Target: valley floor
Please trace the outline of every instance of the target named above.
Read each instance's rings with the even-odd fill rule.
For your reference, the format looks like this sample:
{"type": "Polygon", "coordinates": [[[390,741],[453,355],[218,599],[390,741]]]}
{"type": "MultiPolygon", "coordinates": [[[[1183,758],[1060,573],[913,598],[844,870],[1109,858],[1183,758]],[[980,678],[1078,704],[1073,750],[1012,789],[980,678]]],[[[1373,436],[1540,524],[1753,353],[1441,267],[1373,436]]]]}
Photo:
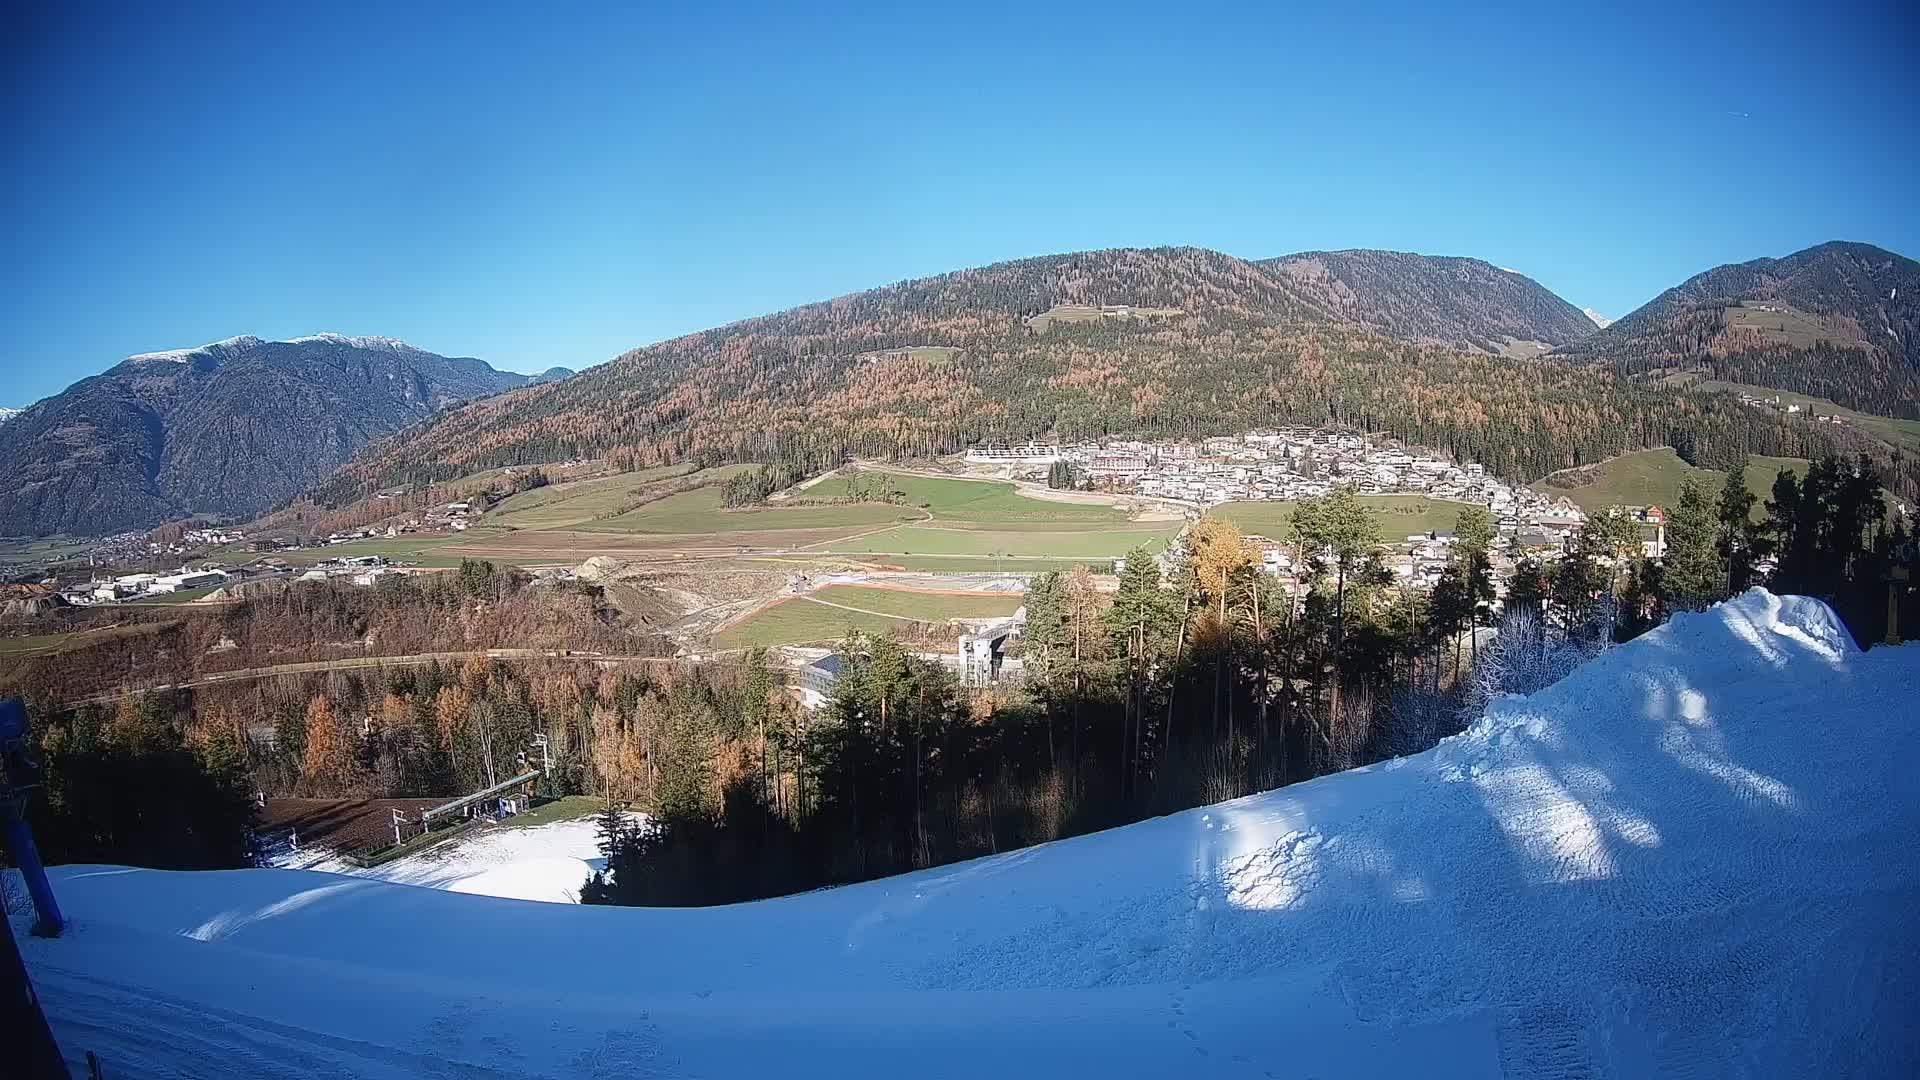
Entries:
{"type": "Polygon", "coordinates": [[[161,872],[113,867],[60,867],[55,883],[74,925],[58,940],[21,939],[56,1033],[72,1060],[94,1049],[112,1077],[1053,1076],[1391,1077],[1910,1076],[1920,1072],[1920,847],[1920,790],[1911,780],[1920,758],[1920,647],[1857,652],[1824,605],[1756,591],[1617,648],[1541,694],[1503,700],[1469,731],[1422,755],[1089,836],[867,884],[718,909],[650,910],[545,905],[306,871],[161,872]]]}

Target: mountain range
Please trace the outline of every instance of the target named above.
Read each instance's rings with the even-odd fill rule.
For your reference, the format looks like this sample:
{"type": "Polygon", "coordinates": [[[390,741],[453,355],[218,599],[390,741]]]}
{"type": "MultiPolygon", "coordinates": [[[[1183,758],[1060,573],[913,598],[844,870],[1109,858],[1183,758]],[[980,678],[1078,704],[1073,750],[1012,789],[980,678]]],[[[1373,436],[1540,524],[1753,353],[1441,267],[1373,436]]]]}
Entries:
{"type": "Polygon", "coordinates": [[[234,516],[256,513],[320,481],[370,439],[412,424],[455,402],[570,374],[562,368],[537,377],[499,371],[479,359],[443,357],[392,339],[324,333],[281,342],[243,336],[194,348],[136,355],[23,410],[0,427],[0,471],[11,481],[0,493],[0,535],[105,534],[199,514],[234,516]]]}
{"type": "MultiPolygon", "coordinates": [[[[1073,440],[1125,433],[1181,436],[1287,423],[1352,425],[1445,450],[1518,481],[1642,448],[1672,445],[1695,464],[1726,465],[1749,453],[1791,456],[1877,448],[1857,432],[1807,424],[1743,406],[1734,395],[1665,383],[1628,359],[1670,297],[1607,327],[1523,275],[1475,260],[1378,251],[1313,252],[1254,262],[1199,248],[1105,250],[1019,260],[891,285],[646,346],[571,379],[467,404],[371,447],[319,491],[323,500],[344,501],[389,484],[447,479],[487,467],[604,454],[623,464],[780,459],[819,467],[852,456],[950,453],[984,440],[1044,437],[1073,440]]],[[[1885,268],[1913,264],[1879,249],[1844,244],[1815,247],[1761,271],[1740,271],[1706,293],[1735,305],[1747,294],[1819,292],[1806,302],[1839,327],[1850,317],[1868,326],[1885,268]]],[[[1688,363],[1744,357],[1749,339],[1735,335],[1688,363]]],[[[1906,340],[1912,290],[1906,291],[1888,323],[1906,340]]],[[[1826,354],[1805,349],[1782,351],[1783,363],[1823,363],[1826,354]]],[[[1834,382],[1858,380],[1872,364],[1836,367],[1834,382]]]]}
{"type": "Polygon", "coordinates": [[[1023,259],[898,283],[641,347],[575,376],[561,368],[532,379],[384,340],[324,335],[282,343],[240,338],[197,349],[135,357],[32,408],[0,429],[0,464],[24,481],[0,496],[0,533],[106,532],[194,513],[247,514],[309,489],[326,503],[348,502],[387,485],[441,481],[489,467],[603,455],[629,467],[675,461],[782,460],[819,467],[853,456],[941,455],[985,440],[1200,434],[1284,423],[1353,425],[1447,451],[1519,481],[1648,446],[1672,445],[1695,464],[1726,464],[1748,453],[1790,456],[1889,449],[1863,434],[1755,410],[1700,381],[1709,378],[1815,393],[1874,412],[1919,416],[1920,264],[1867,244],[1829,243],[1786,257],[1719,267],[1691,278],[1614,323],[1576,307],[1524,275],[1480,260],[1367,250],[1309,252],[1254,261],[1200,248],[1114,249],[1023,259]]]}

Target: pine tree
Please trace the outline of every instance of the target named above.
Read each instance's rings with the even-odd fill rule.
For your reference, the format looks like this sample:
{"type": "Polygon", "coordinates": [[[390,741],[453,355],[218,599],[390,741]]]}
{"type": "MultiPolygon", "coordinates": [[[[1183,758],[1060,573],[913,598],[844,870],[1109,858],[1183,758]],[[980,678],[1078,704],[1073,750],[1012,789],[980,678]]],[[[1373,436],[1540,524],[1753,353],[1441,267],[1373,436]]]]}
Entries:
{"type": "Polygon", "coordinates": [[[596,834],[597,846],[610,865],[618,860],[629,837],[629,829],[626,817],[611,798],[606,798],[602,809],[596,815],[596,834]]]}
{"type": "Polygon", "coordinates": [[[1152,674],[1166,662],[1168,649],[1176,632],[1177,604],[1174,596],[1162,586],[1160,568],[1144,546],[1134,548],[1125,558],[1114,599],[1103,615],[1105,632],[1115,651],[1125,656],[1125,694],[1121,740],[1123,760],[1127,763],[1121,778],[1124,786],[1135,784],[1140,770],[1140,756],[1145,745],[1145,685],[1152,674]]]}
{"type": "Polygon", "coordinates": [[[740,727],[742,733],[751,735],[757,742],[756,753],[760,775],[760,793],[763,801],[769,805],[773,802],[769,764],[768,718],[771,711],[774,686],[772,675],[767,663],[767,654],[765,648],[754,648],[748,654],[746,675],[742,689],[740,727]]]}
{"type": "Polygon", "coordinates": [[[1549,578],[1539,561],[1531,557],[1523,557],[1517,563],[1508,584],[1506,607],[1510,610],[1529,610],[1538,615],[1543,614],[1544,603],[1549,589],[1549,578]]]}
{"type": "Polygon", "coordinates": [[[1667,517],[1668,540],[1663,569],[1664,599],[1669,608],[1699,610],[1723,597],[1724,571],[1715,546],[1719,529],[1717,515],[1704,487],[1691,475],[1683,480],[1678,500],[1667,517]]]}
{"type": "Polygon", "coordinates": [[[1748,488],[1745,477],[1747,463],[1744,457],[1726,474],[1716,507],[1718,526],[1717,549],[1723,564],[1725,576],[1723,591],[1726,595],[1734,595],[1744,590],[1751,579],[1755,528],[1750,516],[1757,497],[1748,488]]]}
{"type": "Polygon", "coordinates": [[[1571,634],[1587,624],[1602,605],[1601,594],[1607,591],[1611,573],[1599,560],[1611,552],[1600,530],[1582,529],[1572,548],[1553,567],[1550,596],[1559,628],[1571,634]]]}
{"type": "Polygon", "coordinates": [[[1495,535],[1494,523],[1490,513],[1485,507],[1471,506],[1459,511],[1451,557],[1459,564],[1466,602],[1467,628],[1476,660],[1478,651],[1477,631],[1485,616],[1490,614],[1496,595],[1491,565],[1491,548],[1495,535]]]}

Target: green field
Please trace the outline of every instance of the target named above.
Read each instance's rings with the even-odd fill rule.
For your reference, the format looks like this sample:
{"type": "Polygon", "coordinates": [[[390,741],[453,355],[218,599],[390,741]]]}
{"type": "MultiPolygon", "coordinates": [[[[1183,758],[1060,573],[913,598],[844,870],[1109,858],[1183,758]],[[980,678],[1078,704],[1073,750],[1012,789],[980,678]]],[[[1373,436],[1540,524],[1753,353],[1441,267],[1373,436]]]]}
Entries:
{"type": "Polygon", "coordinates": [[[1767,304],[1775,310],[1765,310],[1758,301],[1745,301],[1725,309],[1724,316],[1727,328],[1747,331],[1795,349],[1810,349],[1823,342],[1838,342],[1844,340],[1823,324],[1819,316],[1777,303],[1767,304]]]}
{"type": "MultiPolygon", "coordinates": [[[[1050,501],[1025,495],[1015,485],[1005,482],[941,478],[882,472],[893,488],[903,491],[907,506],[924,508],[939,520],[993,523],[1055,523],[1083,527],[1102,523],[1125,524],[1128,516],[1116,507],[1094,504],[1050,501]]],[[[844,483],[837,478],[829,478],[801,494],[824,498],[844,493],[844,483]]]]}
{"type": "Polygon", "coordinates": [[[645,489],[662,481],[685,477],[696,471],[691,465],[673,465],[581,481],[551,485],[513,495],[487,511],[486,520],[491,524],[526,529],[562,528],[581,524],[618,510],[645,489]]]}
{"type": "MultiPolygon", "coordinates": [[[[77,633],[54,633],[46,634],[4,637],[0,637],[0,655],[20,655],[37,652],[56,650],[71,641],[77,640],[81,635],[77,633]]],[[[96,631],[92,636],[98,638],[107,636],[96,631]]]]}
{"type": "Polygon", "coordinates": [[[810,594],[808,598],[888,616],[924,621],[947,621],[961,619],[1001,618],[1012,615],[1025,601],[1019,593],[948,594],[920,592],[909,590],[847,585],[831,585],[810,594]]]}
{"type": "Polygon", "coordinates": [[[852,628],[874,633],[883,633],[906,626],[909,620],[868,615],[836,608],[801,597],[796,597],[779,602],[761,610],[713,637],[715,647],[722,649],[838,641],[852,628]]]}
{"type": "MultiPolygon", "coordinates": [[[[903,494],[899,503],[853,502],[818,505],[773,505],[738,509],[722,508],[719,486],[708,486],[673,495],[587,527],[591,530],[686,535],[872,526],[931,517],[966,527],[1019,531],[1082,530],[1107,525],[1126,526],[1126,514],[1111,506],[1055,502],[1027,497],[1012,484],[884,473],[891,487],[903,494]]],[[[846,496],[849,478],[830,477],[795,494],[796,499],[829,500],[846,496]]]]}
{"type": "Polygon", "coordinates": [[[1026,574],[1050,571],[1069,571],[1084,565],[1098,573],[1110,573],[1112,560],[1104,558],[1084,559],[1067,559],[1021,556],[914,556],[888,555],[869,557],[871,561],[905,570],[932,573],[1019,573],[1026,574]]]}
{"type": "Polygon", "coordinates": [[[63,538],[2,538],[0,542],[0,564],[17,563],[33,563],[74,558],[84,555],[91,546],[91,542],[70,540],[63,538]]]}
{"type": "MultiPolygon", "coordinates": [[[[1403,542],[1405,537],[1413,534],[1454,530],[1460,510],[1471,504],[1408,494],[1360,496],[1359,501],[1369,509],[1380,526],[1383,539],[1389,543],[1403,542]]],[[[1228,502],[1211,511],[1247,533],[1262,535],[1277,540],[1284,540],[1291,534],[1291,515],[1296,503],[1289,501],[1228,502]]]]}
{"type": "Polygon", "coordinates": [[[113,638],[156,633],[179,624],[173,621],[156,621],[102,627],[86,630],[24,636],[0,637],[0,656],[15,656],[54,651],[113,638]]]}
{"type": "MultiPolygon", "coordinates": [[[[568,795],[534,806],[527,811],[504,819],[495,827],[508,828],[521,828],[534,827],[587,817],[603,810],[606,804],[601,798],[585,795],[568,795]]],[[[537,754],[533,763],[538,764],[537,754]]]]}
{"type": "Polygon", "coordinates": [[[810,507],[765,507],[730,509],[721,507],[721,490],[714,485],[672,495],[645,505],[630,512],[589,526],[585,531],[630,532],[658,534],[697,535],[879,525],[916,516],[909,508],[875,503],[863,503],[810,507]]]}
{"type": "Polygon", "coordinates": [[[1130,549],[1144,544],[1157,551],[1180,529],[1179,523],[1168,523],[1159,527],[1119,526],[1096,531],[1075,532],[1018,530],[954,529],[918,525],[902,526],[825,545],[822,550],[841,553],[887,553],[905,555],[1030,555],[1082,559],[1108,559],[1124,556],[1130,549]]]}
{"type": "MultiPolygon", "coordinates": [[[[1616,505],[1629,506],[1659,505],[1670,509],[1678,497],[1682,481],[1691,474],[1716,494],[1725,479],[1720,471],[1689,466],[1670,447],[1626,454],[1592,466],[1557,473],[1530,486],[1535,490],[1551,497],[1566,496],[1585,510],[1592,511],[1616,505]],[[1588,480],[1584,483],[1570,483],[1577,477],[1588,480]]],[[[1803,471],[1807,463],[1801,459],[1755,456],[1750,458],[1746,473],[1747,487],[1759,497],[1753,514],[1757,518],[1764,515],[1763,501],[1769,496],[1775,479],[1781,470],[1803,471]]]]}
{"type": "Polygon", "coordinates": [[[1783,403],[1800,405],[1809,412],[1819,415],[1838,415],[1852,425],[1892,446],[1910,451],[1920,451],[1920,420],[1884,417],[1847,408],[1827,399],[1759,386],[1713,380],[1704,380],[1693,384],[1703,390],[1728,390],[1762,398],[1777,396],[1783,403]]]}

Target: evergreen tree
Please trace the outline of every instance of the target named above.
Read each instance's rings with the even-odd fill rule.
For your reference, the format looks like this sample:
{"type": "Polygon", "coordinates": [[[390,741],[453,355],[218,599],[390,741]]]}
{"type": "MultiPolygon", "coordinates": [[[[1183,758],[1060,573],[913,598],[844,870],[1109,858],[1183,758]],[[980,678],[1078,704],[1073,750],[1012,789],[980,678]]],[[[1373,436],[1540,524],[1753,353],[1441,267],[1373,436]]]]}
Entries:
{"type": "Polygon", "coordinates": [[[1485,507],[1471,506],[1459,511],[1451,557],[1458,565],[1466,603],[1466,626],[1477,657],[1477,631],[1491,611],[1496,595],[1491,564],[1491,549],[1495,534],[1494,521],[1485,507]]]}
{"type": "Polygon", "coordinates": [[[1308,558],[1314,560],[1324,554],[1330,556],[1336,577],[1335,607],[1336,641],[1344,638],[1347,579],[1361,568],[1367,558],[1375,552],[1381,541],[1379,525],[1350,487],[1341,486],[1321,498],[1304,500],[1297,504],[1292,516],[1292,528],[1308,558]]]}
{"type": "Polygon", "coordinates": [[[1723,564],[1725,576],[1723,591],[1726,595],[1733,595],[1745,590],[1751,579],[1757,529],[1750,516],[1757,498],[1748,488],[1745,477],[1747,463],[1744,456],[1726,474],[1716,507],[1718,526],[1716,548],[1723,564]]]}
{"type": "Polygon", "coordinates": [[[1104,628],[1113,652],[1125,657],[1125,692],[1121,742],[1126,769],[1122,777],[1123,792],[1138,780],[1142,750],[1152,745],[1146,737],[1145,688],[1148,680],[1165,667],[1176,631],[1177,603],[1174,596],[1163,587],[1159,565],[1144,546],[1132,549],[1124,561],[1114,599],[1103,615],[1104,628]]]}
{"type": "Polygon", "coordinates": [[[1542,616],[1550,584],[1548,575],[1538,560],[1531,557],[1522,557],[1517,563],[1508,584],[1507,608],[1511,610],[1526,610],[1542,616]]]}
{"type": "Polygon", "coordinates": [[[1582,529],[1571,548],[1553,567],[1550,595],[1559,629],[1569,634],[1576,633],[1590,622],[1606,601],[1612,572],[1600,561],[1612,555],[1604,530],[1582,529]]]}
{"type": "Polygon", "coordinates": [[[1663,599],[1668,608],[1698,610],[1722,598],[1725,579],[1723,564],[1716,550],[1719,521],[1705,488],[1691,475],[1683,480],[1679,496],[1667,519],[1668,540],[1663,569],[1663,599]]]}

